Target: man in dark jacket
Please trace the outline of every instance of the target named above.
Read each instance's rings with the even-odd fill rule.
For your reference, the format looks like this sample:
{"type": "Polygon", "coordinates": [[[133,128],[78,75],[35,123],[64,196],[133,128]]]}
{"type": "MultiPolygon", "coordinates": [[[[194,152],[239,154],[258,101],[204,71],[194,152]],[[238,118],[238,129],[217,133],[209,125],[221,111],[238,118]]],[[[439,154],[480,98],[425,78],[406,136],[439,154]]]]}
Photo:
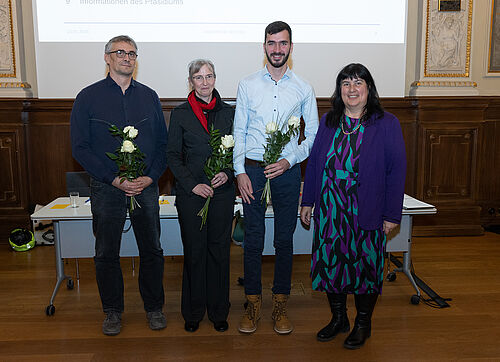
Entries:
{"type": "Polygon", "coordinates": [[[162,310],[164,302],[163,279],[164,260],[160,240],[160,228],[158,194],[158,180],[166,168],[166,153],[167,131],[159,99],[155,91],[133,79],[133,73],[136,65],[137,45],[129,36],[116,36],[106,44],[104,58],[110,70],[106,78],[83,89],[75,100],[71,116],[71,135],[73,156],[91,176],[91,204],[93,219],[93,229],[96,239],[95,254],[96,277],[105,317],[102,328],[105,335],[118,335],[121,329],[121,315],[124,309],[123,292],[123,280],[119,256],[122,232],[132,196],[139,205],[129,215],[138,246],[140,258],[139,287],[150,328],[156,330],[166,328],[166,320],[162,310]],[[106,152],[114,153],[122,141],[109,132],[110,125],[115,125],[122,130],[127,126],[132,126],[138,132],[134,141],[139,149],[145,154],[143,175],[131,180],[120,181],[117,164],[107,156],[106,152]]]}

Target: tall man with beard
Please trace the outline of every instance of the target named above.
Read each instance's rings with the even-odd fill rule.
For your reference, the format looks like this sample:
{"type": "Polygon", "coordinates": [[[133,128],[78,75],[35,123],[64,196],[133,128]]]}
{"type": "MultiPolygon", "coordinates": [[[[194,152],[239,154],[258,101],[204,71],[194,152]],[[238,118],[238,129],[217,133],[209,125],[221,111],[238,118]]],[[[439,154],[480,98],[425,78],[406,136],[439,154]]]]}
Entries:
{"type": "Polygon", "coordinates": [[[119,256],[122,233],[131,196],[135,197],[140,206],[130,213],[130,219],[140,254],[139,287],[150,328],[154,330],[166,328],[166,320],[162,310],[164,302],[163,276],[164,260],[160,240],[160,228],[158,194],[158,180],[166,168],[166,154],[167,130],[159,99],[155,91],[133,79],[137,56],[137,44],[128,36],[122,35],[113,38],[106,44],[104,59],[110,70],[106,78],[83,89],[76,98],[71,115],[71,135],[73,156],[91,176],[91,207],[93,218],[93,229],[95,237],[95,257],[96,277],[103,309],[106,316],[101,329],[105,335],[118,335],[121,329],[121,315],[124,309],[124,288],[119,256]],[[117,165],[105,153],[114,152],[120,143],[108,130],[111,123],[121,129],[130,125],[139,131],[135,142],[144,155],[144,175],[132,180],[121,181],[117,174],[117,165]]]}
{"type": "Polygon", "coordinates": [[[265,231],[264,221],[265,208],[261,200],[262,192],[267,179],[271,179],[271,192],[274,215],[274,244],[276,257],[272,292],[274,329],[279,334],[289,334],[294,328],[287,315],[286,304],[290,293],[293,253],[293,234],[296,228],[301,178],[300,163],[308,157],[318,128],[318,115],[315,95],[311,86],[291,71],[286,62],[293,49],[292,32],[289,25],[281,21],[276,21],[266,27],[263,47],[267,58],[267,64],[263,69],[241,80],[238,89],[234,127],[235,146],[234,151],[234,167],[239,189],[243,202],[245,221],[244,254],[244,280],[245,292],[248,303],[239,325],[239,331],[243,333],[253,333],[257,328],[262,302],[261,265],[265,231]],[[286,145],[278,161],[264,168],[261,164],[267,137],[265,132],[267,123],[275,120],[280,128],[290,113],[303,118],[305,125],[304,131],[305,139],[298,145],[298,135],[286,145]]]}

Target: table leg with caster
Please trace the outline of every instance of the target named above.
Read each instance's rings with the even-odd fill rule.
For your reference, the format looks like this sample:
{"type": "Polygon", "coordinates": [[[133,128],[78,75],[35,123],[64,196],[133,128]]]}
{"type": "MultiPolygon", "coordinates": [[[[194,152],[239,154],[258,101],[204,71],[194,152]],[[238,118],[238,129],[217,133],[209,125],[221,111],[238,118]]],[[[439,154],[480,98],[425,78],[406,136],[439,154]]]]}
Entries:
{"type": "Polygon", "coordinates": [[[74,286],[73,279],[69,276],[65,275],[64,270],[64,265],[61,256],[60,234],[59,229],[59,222],[54,222],[54,244],[56,263],[56,273],[57,279],[49,304],[46,308],[46,316],[52,316],[55,312],[55,307],[53,304],[58,291],[60,287],[64,280],[67,280],[67,288],[71,290],[74,286]]]}

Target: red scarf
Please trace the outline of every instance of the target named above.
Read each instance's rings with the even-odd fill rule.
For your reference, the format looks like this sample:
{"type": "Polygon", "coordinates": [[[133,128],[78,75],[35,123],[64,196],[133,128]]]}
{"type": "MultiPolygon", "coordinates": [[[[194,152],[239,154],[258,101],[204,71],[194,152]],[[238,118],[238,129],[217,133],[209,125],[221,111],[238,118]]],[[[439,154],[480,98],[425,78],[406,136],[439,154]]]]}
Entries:
{"type": "Polygon", "coordinates": [[[207,123],[208,122],[203,110],[213,110],[215,106],[216,102],[216,97],[212,97],[212,100],[207,104],[199,101],[196,97],[194,91],[190,91],[192,92],[188,96],[188,101],[193,111],[203,127],[209,134],[207,123]]]}

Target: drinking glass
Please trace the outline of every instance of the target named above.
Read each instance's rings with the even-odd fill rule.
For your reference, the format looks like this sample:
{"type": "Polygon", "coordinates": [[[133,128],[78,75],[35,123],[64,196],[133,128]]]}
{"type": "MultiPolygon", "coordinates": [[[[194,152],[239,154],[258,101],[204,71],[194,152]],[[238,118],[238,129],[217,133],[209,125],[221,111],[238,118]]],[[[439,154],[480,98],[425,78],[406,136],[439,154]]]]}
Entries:
{"type": "Polygon", "coordinates": [[[75,191],[73,191],[69,193],[70,201],[70,207],[75,208],[79,207],[78,206],[79,194],[79,192],[75,191]]]}

